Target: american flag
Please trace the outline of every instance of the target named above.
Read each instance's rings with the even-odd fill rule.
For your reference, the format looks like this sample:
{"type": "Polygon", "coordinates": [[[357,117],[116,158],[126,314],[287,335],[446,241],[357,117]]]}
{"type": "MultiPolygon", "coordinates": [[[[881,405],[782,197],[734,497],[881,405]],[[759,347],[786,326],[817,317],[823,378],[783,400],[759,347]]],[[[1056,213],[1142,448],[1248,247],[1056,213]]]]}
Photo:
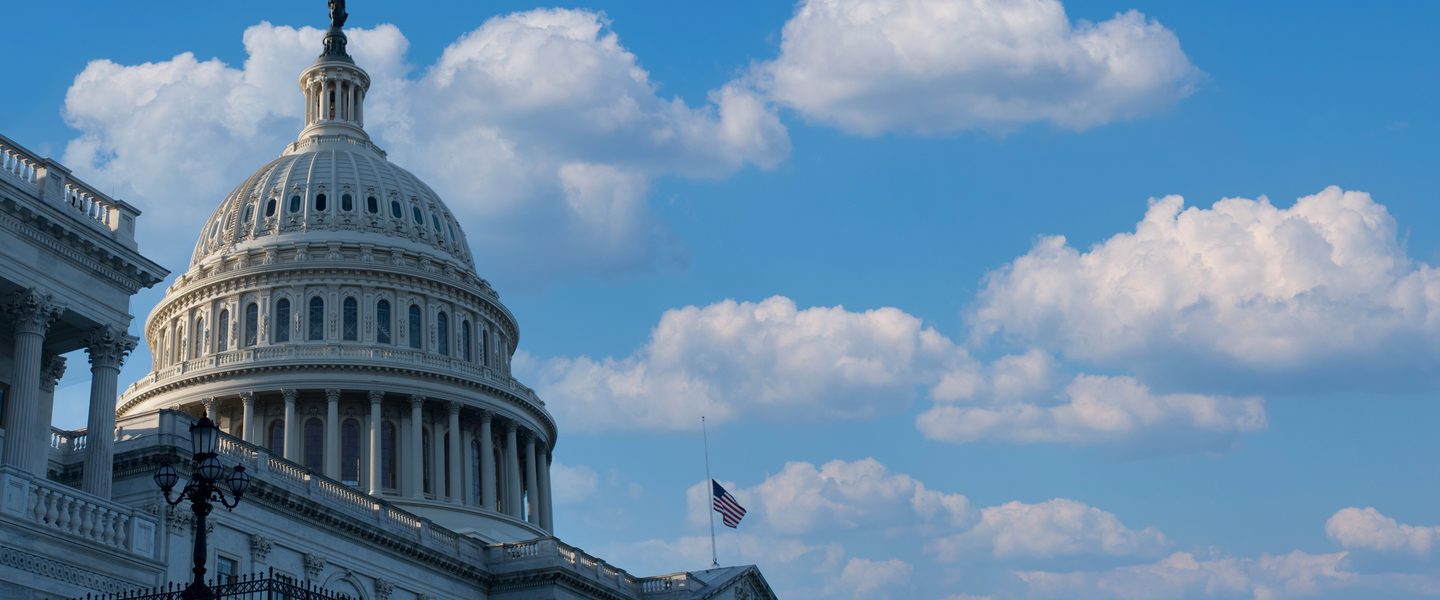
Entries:
{"type": "Polygon", "coordinates": [[[743,517],[747,512],[725,488],[712,479],[712,508],[721,514],[723,524],[732,528],[736,528],[743,517]]]}

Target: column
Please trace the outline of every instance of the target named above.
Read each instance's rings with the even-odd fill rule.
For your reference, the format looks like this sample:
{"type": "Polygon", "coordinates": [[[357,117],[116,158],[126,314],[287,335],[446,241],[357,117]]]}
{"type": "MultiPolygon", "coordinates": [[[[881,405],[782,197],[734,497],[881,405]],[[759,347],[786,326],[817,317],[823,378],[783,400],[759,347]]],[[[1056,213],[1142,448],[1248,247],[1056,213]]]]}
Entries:
{"type": "Polygon", "coordinates": [[[302,460],[299,445],[299,424],[296,417],[296,400],[298,393],[293,389],[283,389],[282,393],[284,400],[284,418],[283,422],[284,432],[284,440],[283,457],[287,460],[298,463],[302,460]]]}
{"type": "Polygon", "coordinates": [[[106,499],[110,498],[113,472],[113,460],[115,417],[118,375],[125,356],[135,347],[136,339],[127,335],[121,330],[107,326],[92,330],[86,338],[92,377],[85,460],[83,471],[82,490],[106,499]]]}
{"type": "Polygon", "coordinates": [[[423,484],[424,472],[424,452],[430,451],[423,446],[423,408],[424,396],[412,395],[410,399],[411,403],[411,449],[409,467],[407,471],[410,475],[410,497],[419,499],[424,497],[424,488],[423,484]]]}
{"type": "MultiPolygon", "coordinates": [[[[45,355],[40,380],[39,404],[35,416],[33,431],[40,432],[43,438],[48,442],[50,438],[51,424],[53,412],[54,388],[65,372],[66,362],[64,356],[54,355],[45,355]]],[[[49,451],[40,451],[34,458],[33,472],[38,475],[42,475],[48,472],[49,451]]]]}
{"type": "Polygon", "coordinates": [[[460,453],[461,445],[461,437],[459,413],[460,405],[456,402],[450,402],[447,407],[448,411],[447,433],[449,438],[448,451],[450,457],[448,475],[450,488],[449,501],[453,503],[460,503],[463,496],[463,483],[461,476],[462,457],[460,453]]]}
{"type": "Polygon", "coordinates": [[[538,458],[539,475],[537,480],[539,484],[540,516],[540,527],[553,535],[554,531],[553,522],[550,470],[551,453],[548,448],[543,450],[538,458]]]}
{"type": "Polygon", "coordinates": [[[535,437],[533,433],[527,431],[525,438],[525,484],[526,510],[524,518],[532,524],[539,525],[539,512],[536,456],[535,437]]]}
{"type": "Polygon", "coordinates": [[[381,492],[380,470],[381,458],[381,403],[384,393],[379,391],[371,390],[369,394],[370,408],[370,437],[368,478],[369,493],[373,496],[380,496],[381,492]]]}
{"type": "Polygon", "coordinates": [[[239,394],[242,402],[242,437],[245,442],[254,444],[256,438],[254,430],[254,402],[255,396],[254,392],[248,391],[244,391],[239,394]]]}
{"type": "Polygon", "coordinates": [[[481,483],[481,502],[483,507],[490,510],[495,510],[497,505],[496,488],[496,479],[492,427],[493,412],[486,410],[481,413],[482,418],[479,437],[480,441],[481,457],[480,473],[481,483]]]}
{"type": "Polygon", "coordinates": [[[523,518],[520,506],[521,501],[520,488],[520,468],[518,463],[517,438],[517,423],[511,421],[506,423],[505,455],[505,463],[507,483],[506,514],[518,518],[523,518]]]}
{"type": "MultiPolygon", "coordinates": [[[[38,402],[41,373],[42,349],[49,326],[65,309],[48,294],[41,294],[35,288],[11,293],[4,311],[13,319],[14,333],[14,359],[11,392],[5,403],[5,423],[14,424],[8,428],[4,442],[4,465],[28,472],[35,461],[31,458],[49,444],[47,439],[37,439],[37,432],[33,431],[34,413],[38,402]]],[[[114,403],[112,397],[110,411],[113,420],[114,403]]]]}
{"type": "Polygon", "coordinates": [[[325,390],[327,405],[324,446],[325,450],[324,471],[325,476],[334,479],[339,480],[339,441],[338,436],[339,428],[338,403],[342,390],[332,388],[325,390]]]}
{"type": "Polygon", "coordinates": [[[205,397],[200,400],[205,413],[205,417],[209,419],[218,426],[218,415],[215,397],[205,397]]]}

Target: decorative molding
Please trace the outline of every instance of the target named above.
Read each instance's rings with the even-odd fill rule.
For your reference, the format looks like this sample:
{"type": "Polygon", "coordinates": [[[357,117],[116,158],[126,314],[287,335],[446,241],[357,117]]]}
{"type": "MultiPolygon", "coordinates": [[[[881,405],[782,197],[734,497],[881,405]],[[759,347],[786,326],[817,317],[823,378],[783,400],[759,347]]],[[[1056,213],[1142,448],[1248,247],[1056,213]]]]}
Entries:
{"type": "Polygon", "coordinates": [[[109,367],[118,369],[123,365],[125,358],[136,346],[138,339],[128,335],[122,330],[109,326],[102,326],[90,330],[87,334],[85,340],[86,347],[92,367],[109,367]]]}
{"type": "Polygon", "coordinates": [[[272,540],[264,536],[257,534],[250,535],[252,559],[258,561],[264,561],[272,550],[273,544],[272,540]]]}
{"type": "Polygon", "coordinates": [[[17,333],[31,333],[44,335],[50,326],[65,310],[64,304],[56,300],[53,294],[44,293],[35,288],[14,291],[6,297],[3,310],[12,320],[17,333]]]}
{"type": "Polygon", "coordinates": [[[10,547],[0,547],[0,565],[31,573],[86,589],[109,593],[118,592],[136,587],[140,584],[122,580],[72,565],[10,547]]]}
{"type": "Polygon", "coordinates": [[[394,589],[394,584],[384,579],[376,578],[374,582],[374,586],[377,600],[388,600],[394,589]]]}
{"type": "Polygon", "coordinates": [[[325,558],[316,554],[310,553],[306,553],[303,558],[304,569],[308,578],[313,580],[318,578],[323,571],[327,562],[325,558]]]}
{"type": "Polygon", "coordinates": [[[39,386],[42,391],[53,391],[57,383],[64,375],[66,368],[66,360],[64,356],[51,354],[46,356],[43,360],[41,372],[41,377],[39,386]]]}

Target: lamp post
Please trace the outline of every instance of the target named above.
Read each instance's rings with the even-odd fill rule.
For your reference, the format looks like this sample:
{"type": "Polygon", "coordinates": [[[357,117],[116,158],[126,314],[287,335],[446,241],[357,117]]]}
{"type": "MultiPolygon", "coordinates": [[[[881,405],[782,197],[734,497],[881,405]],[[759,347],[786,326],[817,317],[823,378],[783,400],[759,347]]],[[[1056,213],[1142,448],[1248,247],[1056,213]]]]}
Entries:
{"type": "Polygon", "coordinates": [[[223,482],[230,492],[228,500],[221,486],[225,471],[217,456],[219,429],[208,417],[202,417],[190,427],[195,468],[192,476],[178,496],[171,500],[171,492],[178,480],[178,475],[173,467],[167,464],[159,467],[153,477],[169,505],[174,506],[189,498],[195,518],[195,533],[193,553],[193,581],[181,594],[182,599],[207,599],[215,597],[204,582],[207,549],[206,519],[212,508],[212,502],[218,502],[228,509],[233,509],[240,501],[251,480],[243,465],[237,465],[223,482]]]}

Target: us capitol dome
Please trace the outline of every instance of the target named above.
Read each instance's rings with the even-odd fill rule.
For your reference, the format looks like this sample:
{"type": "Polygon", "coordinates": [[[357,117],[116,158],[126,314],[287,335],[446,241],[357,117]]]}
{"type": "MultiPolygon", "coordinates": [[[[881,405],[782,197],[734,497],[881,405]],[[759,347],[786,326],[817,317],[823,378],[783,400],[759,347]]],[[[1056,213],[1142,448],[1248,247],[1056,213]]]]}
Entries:
{"type": "Polygon", "coordinates": [[[376,496],[452,530],[495,542],[530,539],[553,532],[549,467],[557,436],[556,423],[537,394],[511,376],[510,362],[520,336],[517,321],[477,270],[463,231],[451,210],[427,184],[389,161],[364,130],[364,105],[371,78],[347,55],[345,35],[336,27],[326,36],[323,54],[298,78],[305,105],[304,129],[279,157],[260,167],[225,197],[201,229],[188,270],[176,279],[149,317],[143,333],[154,357],[151,372],[121,395],[118,417],[168,408],[210,417],[227,433],[341,483],[376,496]]]}

